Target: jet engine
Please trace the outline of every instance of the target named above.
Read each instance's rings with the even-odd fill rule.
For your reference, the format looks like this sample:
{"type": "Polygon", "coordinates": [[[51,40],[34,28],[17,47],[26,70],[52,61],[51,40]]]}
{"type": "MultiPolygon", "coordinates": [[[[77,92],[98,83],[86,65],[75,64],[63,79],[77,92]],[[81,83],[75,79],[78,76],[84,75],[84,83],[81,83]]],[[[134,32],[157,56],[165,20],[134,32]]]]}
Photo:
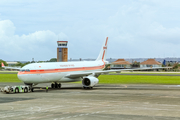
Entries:
{"type": "Polygon", "coordinates": [[[87,87],[91,88],[97,84],[99,83],[99,82],[98,78],[92,76],[88,76],[88,77],[83,78],[82,83],[84,88],[89,88],[87,87]]]}

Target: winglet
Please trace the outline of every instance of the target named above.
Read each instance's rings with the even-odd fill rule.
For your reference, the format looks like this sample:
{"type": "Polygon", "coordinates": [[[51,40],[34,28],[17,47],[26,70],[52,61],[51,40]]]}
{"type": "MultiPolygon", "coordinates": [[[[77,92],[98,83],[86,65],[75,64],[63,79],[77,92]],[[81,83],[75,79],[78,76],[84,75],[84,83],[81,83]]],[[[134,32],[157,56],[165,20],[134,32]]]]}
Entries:
{"type": "Polygon", "coordinates": [[[4,66],[3,61],[1,65],[3,67],[5,67],[5,64],[4,66]]]}

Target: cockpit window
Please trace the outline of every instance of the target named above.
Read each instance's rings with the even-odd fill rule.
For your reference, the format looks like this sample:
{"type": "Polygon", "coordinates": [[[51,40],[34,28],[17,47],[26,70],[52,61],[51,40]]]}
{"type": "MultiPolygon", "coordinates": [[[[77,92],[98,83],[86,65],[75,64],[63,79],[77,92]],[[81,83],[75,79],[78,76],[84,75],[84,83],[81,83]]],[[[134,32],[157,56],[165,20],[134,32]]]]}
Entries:
{"type": "Polygon", "coordinates": [[[25,72],[30,72],[30,70],[28,69],[22,69],[19,71],[23,72],[27,71],[25,72]]]}

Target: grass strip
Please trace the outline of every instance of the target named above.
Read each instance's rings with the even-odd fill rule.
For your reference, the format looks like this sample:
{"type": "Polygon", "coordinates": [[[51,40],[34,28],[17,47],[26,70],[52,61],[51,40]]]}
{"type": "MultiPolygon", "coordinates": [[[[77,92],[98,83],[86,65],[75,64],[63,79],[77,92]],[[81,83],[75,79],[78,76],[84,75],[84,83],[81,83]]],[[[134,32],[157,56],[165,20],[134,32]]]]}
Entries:
{"type": "MultiPolygon", "coordinates": [[[[123,75],[102,75],[97,79],[99,79],[99,83],[102,84],[164,84],[179,85],[180,83],[180,76],[139,76],[123,75]]],[[[0,82],[21,82],[18,78],[16,74],[0,74],[0,82]]],[[[78,82],[76,83],[80,83],[82,82],[78,82]]]]}
{"type": "Polygon", "coordinates": [[[0,82],[22,82],[18,79],[17,74],[0,74],[0,82]]]}
{"type": "Polygon", "coordinates": [[[139,76],[123,75],[103,75],[99,76],[99,83],[106,84],[171,84],[176,85],[180,84],[180,76],[139,76]]]}
{"type": "MultiPolygon", "coordinates": [[[[178,74],[179,76],[180,72],[122,72],[119,74],[168,74],[177,75],[178,74]]],[[[108,74],[116,74],[116,72],[111,72],[108,74]]]]}

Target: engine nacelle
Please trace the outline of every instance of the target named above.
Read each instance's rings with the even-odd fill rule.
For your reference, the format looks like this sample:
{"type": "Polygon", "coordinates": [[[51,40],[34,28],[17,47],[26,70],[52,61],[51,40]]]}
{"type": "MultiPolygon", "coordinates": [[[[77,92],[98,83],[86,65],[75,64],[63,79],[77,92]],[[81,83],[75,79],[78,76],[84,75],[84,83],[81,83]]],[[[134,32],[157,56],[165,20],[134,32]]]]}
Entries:
{"type": "Polygon", "coordinates": [[[92,76],[88,76],[88,77],[83,78],[82,83],[84,87],[92,87],[97,84],[99,83],[99,82],[98,78],[92,76]]]}

